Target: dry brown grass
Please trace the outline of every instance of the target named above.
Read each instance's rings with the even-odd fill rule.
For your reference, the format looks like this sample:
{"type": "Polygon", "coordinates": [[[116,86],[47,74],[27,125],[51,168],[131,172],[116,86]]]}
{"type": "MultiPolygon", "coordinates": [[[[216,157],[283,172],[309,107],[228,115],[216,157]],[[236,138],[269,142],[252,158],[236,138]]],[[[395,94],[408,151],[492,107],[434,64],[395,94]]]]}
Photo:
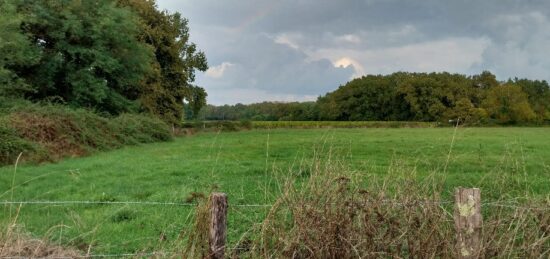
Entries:
{"type": "MultiPolygon", "coordinates": [[[[233,258],[456,258],[455,237],[453,218],[453,204],[441,200],[441,181],[436,180],[435,176],[425,181],[420,182],[390,174],[391,185],[385,184],[390,181],[373,181],[369,184],[362,181],[363,177],[359,173],[351,171],[342,164],[326,159],[314,162],[307,170],[310,175],[303,181],[296,181],[300,178],[288,178],[283,181],[281,194],[263,222],[247,237],[242,238],[246,244],[236,244],[235,247],[247,247],[230,253],[233,258]]],[[[488,204],[484,207],[483,244],[482,258],[549,258],[550,251],[550,201],[541,201],[536,204],[524,204],[520,206],[491,206],[496,204],[488,204]]]]}
{"type": "Polygon", "coordinates": [[[15,221],[5,227],[0,233],[0,258],[47,258],[69,258],[82,257],[82,252],[75,249],[60,246],[51,243],[45,239],[34,238],[24,232],[21,226],[17,225],[15,221]]]}
{"type": "Polygon", "coordinates": [[[211,203],[210,198],[201,193],[192,193],[186,202],[197,202],[197,206],[195,208],[195,214],[193,226],[187,231],[181,231],[180,237],[184,244],[181,257],[186,258],[208,258],[209,252],[209,227],[211,219],[211,203]]]}
{"type": "Polygon", "coordinates": [[[0,257],[11,257],[34,258],[46,258],[50,257],[57,258],[71,258],[80,256],[80,252],[63,247],[50,244],[43,240],[39,239],[35,239],[24,236],[13,237],[8,240],[0,240],[0,247],[3,247],[0,251],[0,257]]]}
{"type": "Polygon", "coordinates": [[[74,121],[65,117],[55,116],[44,116],[40,114],[22,112],[18,112],[11,115],[11,123],[22,137],[29,140],[43,145],[51,155],[50,159],[57,160],[65,156],[82,156],[88,153],[83,147],[74,141],[69,133],[73,132],[78,133],[81,131],[74,121]]]}

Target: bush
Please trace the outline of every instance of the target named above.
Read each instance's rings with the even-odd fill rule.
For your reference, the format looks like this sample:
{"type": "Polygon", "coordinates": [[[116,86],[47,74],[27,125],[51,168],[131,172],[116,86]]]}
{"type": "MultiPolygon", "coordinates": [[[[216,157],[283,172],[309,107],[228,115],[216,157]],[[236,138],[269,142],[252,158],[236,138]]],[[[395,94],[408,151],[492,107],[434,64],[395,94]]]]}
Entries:
{"type": "Polygon", "coordinates": [[[147,143],[159,141],[166,141],[172,138],[169,128],[163,121],[155,118],[142,115],[128,114],[123,114],[112,120],[112,122],[119,128],[119,133],[118,137],[122,143],[126,144],[147,143]]]}
{"type": "Polygon", "coordinates": [[[98,150],[108,150],[131,144],[146,143],[170,140],[172,136],[168,126],[160,120],[144,115],[123,114],[115,118],[105,118],[85,109],[72,109],[67,106],[47,104],[43,105],[30,103],[26,105],[15,105],[9,108],[0,106],[4,115],[0,121],[0,136],[2,140],[0,144],[0,165],[11,164],[20,152],[24,152],[24,159],[37,162],[46,161],[54,161],[67,156],[82,156],[98,150]]]}
{"type": "Polygon", "coordinates": [[[2,140],[0,143],[0,164],[10,164],[14,163],[17,157],[21,152],[28,151],[35,151],[35,147],[29,142],[19,137],[15,131],[15,130],[9,127],[4,119],[0,121],[0,139],[2,140]]]}

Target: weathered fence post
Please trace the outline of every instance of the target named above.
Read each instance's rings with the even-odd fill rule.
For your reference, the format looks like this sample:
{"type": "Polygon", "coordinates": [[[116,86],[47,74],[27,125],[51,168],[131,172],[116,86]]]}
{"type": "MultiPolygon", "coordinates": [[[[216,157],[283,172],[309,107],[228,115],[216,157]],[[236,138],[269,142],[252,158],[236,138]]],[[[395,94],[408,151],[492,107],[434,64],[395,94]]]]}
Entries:
{"type": "Polygon", "coordinates": [[[481,252],[482,244],[481,230],[482,224],[480,188],[457,188],[455,191],[455,203],[454,219],[457,236],[457,243],[456,245],[459,258],[478,258],[481,252]]]}
{"type": "Polygon", "coordinates": [[[211,193],[211,218],[209,234],[209,245],[210,249],[209,253],[211,259],[223,259],[224,257],[226,237],[227,217],[227,206],[228,208],[227,195],[224,193],[211,193]]]}

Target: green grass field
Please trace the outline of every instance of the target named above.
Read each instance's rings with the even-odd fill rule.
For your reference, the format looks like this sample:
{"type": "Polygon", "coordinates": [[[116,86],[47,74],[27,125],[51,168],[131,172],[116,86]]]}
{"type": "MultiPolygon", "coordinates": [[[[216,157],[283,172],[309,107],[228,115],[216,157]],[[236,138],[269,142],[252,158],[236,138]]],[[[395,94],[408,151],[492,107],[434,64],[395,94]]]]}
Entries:
{"type": "MultiPolygon", "coordinates": [[[[269,204],[277,193],[277,175],[299,171],[300,164],[309,161],[316,154],[325,159],[335,159],[374,181],[384,176],[393,168],[400,167],[399,176],[421,179],[431,175],[444,180],[446,199],[456,186],[480,186],[485,200],[520,197],[548,198],[550,193],[550,128],[460,128],[455,132],[454,128],[378,129],[296,129],[258,130],[223,133],[205,133],[179,138],[171,142],[135,146],[82,158],[71,158],[55,164],[19,166],[15,175],[13,166],[0,168],[0,200],[31,201],[144,201],[185,202],[192,192],[208,193],[213,189],[227,193],[231,204],[269,204]]],[[[191,226],[193,207],[150,205],[21,205],[17,221],[25,230],[38,237],[46,237],[53,241],[82,248],[91,245],[94,253],[113,253],[163,250],[176,245],[180,233],[191,226]]],[[[245,231],[261,219],[265,209],[252,207],[232,207],[230,211],[229,242],[234,242],[245,231]]],[[[14,220],[17,206],[5,205],[0,216],[3,222],[14,220]]]]}

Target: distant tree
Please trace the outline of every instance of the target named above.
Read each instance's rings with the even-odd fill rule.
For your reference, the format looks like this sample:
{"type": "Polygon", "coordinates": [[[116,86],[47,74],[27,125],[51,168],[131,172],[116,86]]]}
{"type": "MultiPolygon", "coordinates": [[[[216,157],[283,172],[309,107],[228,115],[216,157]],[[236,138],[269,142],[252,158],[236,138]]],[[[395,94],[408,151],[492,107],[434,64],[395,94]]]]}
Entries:
{"type": "Polygon", "coordinates": [[[443,116],[444,119],[447,120],[457,121],[462,123],[473,124],[479,124],[484,123],[488,116],[487,112],[482,108],[475,107],[472,103],[470,99],[466,98],[462,98],[457,101],[452,108],[446,110],[443,116]]]}
{"type": "Polygon", "coordinates": [[[409,78],[399,86],[399,92],[405,96],[405,99],[410,106],[412,114],[414,114],[415,120],[426,121],[432,121],[439,120],[442,116],[446,109],[446,107],[442,100],[445,95],[444,87],[443,83],[433,78],[426,75],[418,75],[409,78]]]}
{"type": "Polygon", "coordinates": [[[403,94],[398,93],[398,86],[402,79],[407,76],[405,73],[396,73],[388,76],[376,75],[370,75],[355,79],[340,87],[335,91],[330,93],[318,99],[319,118],[325,120],[407,120],[410,116],[409,105],[405,102],[403,94]]]}
{"type": "Polygon", "coordinates": [[[478,75],[474,75],[472,78],[474,88],[475,87],[483,89],[489,89],[494,87],[499,86],[499,82],[497,80],[495,75],[488,71],[484,71],[480,74],[478,75]]]}
{"type": "Polygon", "coordinates": [[[509,83],[517,85],[527,94],[529,102],[535,113],[538,121],[550,120],[550,87],[546,81],[533,80],[525,79],[521,79],[515,78],[514,80],[510,80],[509,83]]]}
{"type": "Polygon", "coordinates": [[[141,86],[143,93],[140,97],[141,103],[146,110],[161,117],[166,121],[176,124],[182,117],[184,107],[183,100],[187,99],[194,114],[198,114],[198,110],[206,104],[206,93],[203,88],[192,85],[195,79],[195,70],[206,71],[208,68],[205,54],[197,50],[197,46],[189,41],[189,33],[188,20],[184,18],[178,13],[170,13],[158,10],[155,1],[145,0],[118,0],[119,5],[133,10],[140,16],[140,41],[153,47],[154,53],[154,58],[150,63],[153,69],[142,82],[141,86]]]}
{"type": "Polygon", "coordinates": [[[191,118],[195,119],[197,118],[202,107],[206,106],[206,97],[207,95],[203,88],[193,86],[190,92],[189,100],[189,109],[192,114],[188,117],[191,118]]]}
{"type": "Polygon", "coordinates": [[[483,106],[490,116],[499,122],[505,124],[527,122],[532,121],[536,119],[536,115],[530,106],[527,95],[519,86],[512,84],[504,84],[492,88],[488,90],[486,99],[483,102],[483,106]]]}
{"type": "Polygon", "coordinates": [[[535,81],[524,79],[511,80],[503,87],[488,70],[478,75],[469,76],[444,72],[432,73],[415,73],[399,72],[388,75],[369,75],[354,79],[334,91],[318,98],[317,102],[288,103],[266,102],[246,105],[242,104],[218,106],[209,106],[200,113],[207,119],[215,119],[238,120],[242,119],[267,120],[386,120],[452,121],[469,124],[484,124],[490,117],[501,123],[520,123],[533,120],[535,113],[538,121],[547,112],[550,105],[548,84],[544,81],[535,81]],[[535,112],[530,107],[538,107],[535,112]]]}

